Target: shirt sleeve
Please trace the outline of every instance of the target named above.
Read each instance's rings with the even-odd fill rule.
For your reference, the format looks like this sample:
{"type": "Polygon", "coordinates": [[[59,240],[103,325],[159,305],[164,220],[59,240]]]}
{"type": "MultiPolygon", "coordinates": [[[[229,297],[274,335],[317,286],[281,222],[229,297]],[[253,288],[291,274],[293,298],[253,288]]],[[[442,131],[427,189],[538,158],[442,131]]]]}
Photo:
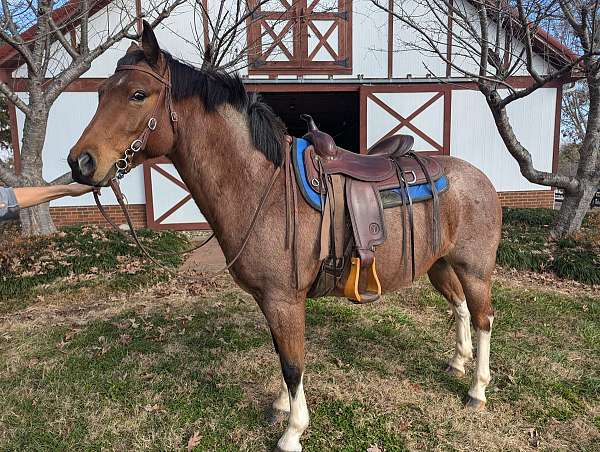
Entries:
{"type": "Polygon", "coordinates": [[[17,202],[15,194],[12,188],[0,187],[0,221],[12,220],[18,218],[19,214],[19,206],[17,202]]]}

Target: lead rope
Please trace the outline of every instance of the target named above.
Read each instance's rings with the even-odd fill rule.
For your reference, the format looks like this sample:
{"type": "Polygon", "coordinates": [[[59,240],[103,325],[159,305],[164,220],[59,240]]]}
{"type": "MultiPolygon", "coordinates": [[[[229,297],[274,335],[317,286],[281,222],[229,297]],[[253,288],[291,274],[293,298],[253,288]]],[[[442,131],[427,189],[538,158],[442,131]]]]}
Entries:
{"type": "MultiPolygon", "coordinates": [[[[124,235],[129,241],[133,241],[147,258],[163,270],[176,277],[184,277],[171,269],[166,267],[150,254],[152,250],[145,247],[141,242],[134,228],[124,197],[117,179],[113,178],[110,183],[110,185],[121,208],[129,228],[132,239],[125,235],[109,216],[100,201],[99,196],[99,190],[94,190],[94,197],[97,205],[101,213],[105,219],[120,235],[124,235]]],[[[209,278],[191,278],[187,277],[188,281],[196,282],[204,280],[212,280],[232,267],[242,254],[248,243],[252,232],[255,226],[259,215],[263,208],[275,182],[281,170],[278,166],[273,174],[256,210],[253,215],[251,223],[240,248],[237,253],[229,263],[221,269],[215,273],[211,274],[209,278]]],[[[165,255],[174,254],[180,255],[189,253],[196,250],[204,246],[215,236],[213,232],[211,236],[198,246],[182,253],[157,253],[165,255]]]]}

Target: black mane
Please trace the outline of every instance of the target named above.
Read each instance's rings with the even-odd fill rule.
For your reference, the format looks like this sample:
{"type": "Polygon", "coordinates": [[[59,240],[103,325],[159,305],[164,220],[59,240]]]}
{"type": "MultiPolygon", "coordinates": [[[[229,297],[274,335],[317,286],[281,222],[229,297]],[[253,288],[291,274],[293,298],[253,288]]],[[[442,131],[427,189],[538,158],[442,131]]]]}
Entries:
{"type": "MultiPolygon", "coordinates": [[[[246,115],[253,143],[255,147],[265,155],[267,159],[277,166],[281,166],[283,158],[283,145],[286,128],[283,122],[267,104],[263,103],[258,95],[248,95],[239,76],[225,73],[210,69],[199,69],[179,61],[168,53],[162,51],[171,72],[172,99],[177,100],[192,97],[199,97],[208,112],[213,112],[221,105],[228,104],[246,115]]],[[[134,65],[146,59],[142,50],[128,53],[118,61],[117,66],[126,65],[134,65]]]]}

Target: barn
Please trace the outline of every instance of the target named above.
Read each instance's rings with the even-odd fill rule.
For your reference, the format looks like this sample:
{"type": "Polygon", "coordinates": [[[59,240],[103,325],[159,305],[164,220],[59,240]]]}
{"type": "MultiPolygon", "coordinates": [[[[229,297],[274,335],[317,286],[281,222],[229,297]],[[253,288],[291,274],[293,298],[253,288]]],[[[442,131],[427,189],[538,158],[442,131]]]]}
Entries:
{"type": "MultiPolygon", "coordinates": [[[[346,149],[363,151],[384,137],[398,133],[414,135],[416,149],[429,154],[452,155],[469,161],[486,173],[496,188],[504,206],[552,207],[554,198],[552,189],[532,184],[520,175],[518,166],[506,150],[495,127],[483,97],[469,79],[462,78],[442,61],[400,44],[411,39],[411,32],[390,14],[376,7],[368,0],[270,0],[248,19],[248,27],[239,28],[237,42],[256,43],[239,69],[248,91],[260,93],[283,119],[294,136],[303,135],[305,128],[298,115],[307,112],[346,149]]],[[[135,169],[122,183],[136,224],[157,229],[193,230],[208,226],[169,160],[158,160],[135,169]]],[[[123,40],[96,60],[89,71],[67,88],[52,107],[44,151],[44,178],[50,180],[68,171],[66,155],[94,114],[97,103],[96,89],[113,71],[117,62],[130,44],[123,40]]],[[[531,153],[536,167],[545,171],[557,170],[563,83],[556,82],[511,105],[509,111],[516,134],[531,153]]],[[[210,32],[205,16],[191,0],[163,22],[156,31],[161,47],[181,59],[200,64],[196,40],[208,40],[210,32]]],[[[53,201],[51,212],[56,225],[102,222],[91,196],[53,201]]],[[[117,2],[102,0],[96,3],[92,24],[99,32],[109,29],[123,11],[123,3],[133,15],[144,10],[149,0],[126,0],[117,2]]],[[[0,48],[0,73],[4,81],[15,88],[25,99],[26,73],[10,47],[0,48]]],[[[534,62],[541,72],[551,70],[553,61],[563,61],[570,53],[549,35],[540,35],[534,62]]],[[[19,141],[24,117],[12,106],[10,110],[15,166],[19,168],[19,141]]],[[[514,86],[526,86],[531,80],[524,69],[511,80],[514,86]]],[[[112,215],[120,217],[116,202],[108,193],[102,197],[112,215]]],[[[218,8],[216,0],[200,0],[212,15],[218,8]]],[[[453,60],[453,43],[449,37],[444,52],[453,60]]],[[[78,39],[75,29],[71,39],[78,39]]]]}

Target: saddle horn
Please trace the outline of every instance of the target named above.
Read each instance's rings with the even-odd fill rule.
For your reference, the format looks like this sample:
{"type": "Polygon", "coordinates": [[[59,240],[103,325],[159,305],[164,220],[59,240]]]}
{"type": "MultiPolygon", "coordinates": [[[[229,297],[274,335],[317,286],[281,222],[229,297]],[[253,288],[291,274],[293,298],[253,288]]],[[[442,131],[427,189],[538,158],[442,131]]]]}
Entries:
{"type": "Polygon", "coordinates": [[[309,132],[317,131],[319,130],[316,125],[311,115],[306,114],[302,114],[301,113],[300,118],[306,122],[308,127],[309,132]]]}
{"type": "Polygon", "coordinates": [[[307,123],[309,131],[303,137],[313,145],[317,154],[322,157],[332,159],[338,155],[338,149],[332,137],[328,134],[319,130],[311,116],[307,114],[301,114],[300,117],[307,123]]]}

